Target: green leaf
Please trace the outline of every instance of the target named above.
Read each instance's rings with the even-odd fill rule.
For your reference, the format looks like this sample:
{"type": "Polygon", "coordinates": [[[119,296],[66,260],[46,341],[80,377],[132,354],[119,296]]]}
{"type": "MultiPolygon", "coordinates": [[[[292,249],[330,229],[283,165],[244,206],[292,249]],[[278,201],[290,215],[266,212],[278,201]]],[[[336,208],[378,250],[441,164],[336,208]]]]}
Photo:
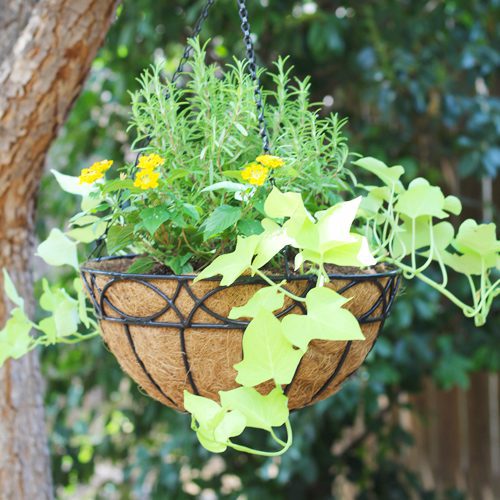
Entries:
{"type": "Polygon", "coordinates": [[[172,269],[175,275],[190,274],[193,272],[193,268],[189,261],[193,255],[193,254],[189,252],[183,255],[176,255],[170,258],[165,260],[165,264],[172,269]]]}
{"type": "Polygon", "coordinates": [[[306,296],[307,315],[288,314],[282,321],[283,330],[286,337],[289,341],[306,352],[310,340],[317,339],[334,341],[365,340],[359,324],[353,313],[341,308],[348,300],[330,289],[323,287],[315,287],[306,296]]]}
{"type": "Polygon", "coordinates": [[[228,316],[229,319],[236,319],[244,317],[249,318],[254,318],[259,312],[262,309],[272,312],[281,309],[284,304],[284,294],[279,291],[278,285],[274,286],[267,286],[262,288],[255,293],[244,306],[236,307],[232,308],[228,316]]]}
{"type": "Polygon", "coordinates": [[[389,167],[381,161],[372,157],[365,157],[353,162],[353,164],[362,168],[372,173],[382,180],[386,185],[390,187],[394,186],[395,192],[399,192],[403,189],[400,181],[399,180],[404,173],[404,169],[401,165],[389,167]]]}
{"type": "Polygon", "coordinates": [[[24,305],[24,300],[18,293],[13,282],[12,281],[6,269],[4,267],[3,272],[4,289],[7,296],[15,305],[23,309],[24,305]]]}
{"type": "Polygon", "coordinates": [[[11,311],[11,316],[7,321],[4,327],[0,332],[0,365],[1,367],[8,358],[18,359],[31,350],[33,343],[33,338],[29,335],[33,325],[22,309],[16,308],[11,311]]]}
{"type": "Polygon", "coordinates": [[[200,218],[200,214],[197,207],[191,204],[187,203],[183,203],[182,206],[182,210],[185,215],[195,221],[198,221],[200,218]]]}
{"type": "Polygon", "coordinates": [[[204,239],[206,240],[221,233],[228,228],[234,225],[241,217],[241,208],[227,205],[221,205],[215,209],[209,217],[205,221],[202,227],[204,234],[204,239]]]}
{"type": "Polygon", "coordinates": [[[249,187],[246,185],[229,181],[222,181],[208,186],[201,190],[201,192],[209,192],[218,190],[222,190],[230,192],[235,192],[244,191],[249,187]]]}
{"type": "Polygon", "coordinates": [[[400,194],[397,202],[395,206],[395,210],[411,218],[415,219],[421,216],[431,216],[439,218],[445,218],[449,216],[443,211],[445,204],[445,199],[440,188],[430,185],[424,178],[416,178],[409,186],[407,190],[400,194]]]}
{"type": "Polygon", "coordinates": [[[179,179],[187,177],[191,175],[191,171],[190,171],[186,169],[174,169],[169,172],[169,174],[166,178],[167,183],[171,183],[170,184],[179,179]]]}
{"type": "Polygon", "coordinates": [[[238,222],[237,226],[239,234],[243,236],[257,235],[263,233],[263,228],[261,222],[257,220],[253,219],[243,219],[238,222]]]}
{"type": "Polygon", "coordinates": [[[140,212],[140,215],[144,228],[153,236],[155,233],[163,223],[172,218],[172,212],[166,208],[162,206],[152,207],[144,209],[140,212]]]}
{"type": "Polygon", "coordinates": [[[255,386],[270,379],[274,380],[277,384],[286,384],[290,383],[302,356],[305,352],[294,348],[284,335],[281,323],[271,312],[261,309],[245,330],[243,338],[243,360],[234,366],[238,373],[236,380],[239,384],[249,387],[255,386]]]}
{"type": "Polygon", "coordinates": [[[233,178],[240,181],[243,181],[243,179],[241,175],[241,171],[239,170],[227,170],[222,172],[222,175],[226,177],[233,178]]]}
{"type": "Polygon", "coordinates": [[[245,416],[246,420],[246,426],[270,431],[272,427],[278,427],[284,424],[287,420],[289,415],[288,404],[288,399],[280,388],[276,388],[266,395],[261,395],[256,389],[249,387],[240,387],[230,391],[219,392],[222,407],[232,410],[237,410],[245,416]]]}
{"type": "Polygon", "coordinates": [[[121,179],[119,178],[117,179],[110,180],[104,183],[102,187],[102,193],[105,194],[118,191],[124,190],[128,190],[133,193],[139,193],[144,192],[140,188],[134,187],[134,180],[131,178],[121,179]]]}
{"type": "Polygon", "coordinates": [[[237,241],[236,248],[234,252],[217,257],[214,261],[197,276],[194,282],[218,275],[222,275],[221,286],[229,286],[251,266],[251,262],[255,252],[255,250],[260,239],[260,235],[254,235],[245,238],[238,236],[237,241]]]}
{"type": "Polygon", "coordinates": [[[243,136],[246,137],[248,136],[248,132],[245,128],[244,126],[237,122],[235,122],[234,125],[243,136]]]}
{"type": "Polygon", "coordinates": [[[124,249],[128,246],[133,242],[133,237],[134,229],[132,225],[127,225],[123,226],[117,225],[113,225],[109,230],[107,234],[106,240],[107,250],[110,255],[114,254],[124,249]]]}
{"type": "Polygon", "coordinates": [[[69,265],[78,271],[77,244],[71,240],[62,232],[59,229],[55,228],[51,230],[48,238],[38,246],[37,255],[50,265],[54,266],[69,265]]]}
{"type": "Polygon", "coordinates": [[[152,269],[156,261],[151,257],[141,257],[136,259],[135,259],[133,263],[128,267],[126,272],[132,274],[142,274],[149,273],[152,269]]]}

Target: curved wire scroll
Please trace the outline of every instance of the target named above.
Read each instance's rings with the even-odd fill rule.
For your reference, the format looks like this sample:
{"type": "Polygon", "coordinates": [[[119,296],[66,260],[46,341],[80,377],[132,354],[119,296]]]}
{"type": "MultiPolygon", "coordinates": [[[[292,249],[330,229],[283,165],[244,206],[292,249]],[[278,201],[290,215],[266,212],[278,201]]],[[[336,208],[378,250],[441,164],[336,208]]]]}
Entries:
{"type": "MultiPolygon", "coordinates": [[[[178,405],[157,382],[148,370],[138,353],[130,329],[130,325],[163,328],[173,328],[178,330],[182,356],[187,379],[194,394],[200,394],[191,367],[185,339],[185,329],[245,330],[250,321],[230,319],[211,309],[207,304],[207,300],[228,287],[216,286],[199,297],[193,289],[192,282],[194,275],[167,275],[131,274],[92,268],[92,262],[108,261],[118,259],[131,258],[135,256],[96,258],[81,268],[82,279],[99,320],[122,324],[126,338],[137,362],[146,377],[165,399],[176,408],[180,409],[178,405]],[[113,303],[108,293],[112,286],[121,282],[134,282],[147,288],[162,299],[163,305],[156,311],[146,316],[136,316],[126,313],[113,303]],[[176,301],[183,289],[195,303],[188,315],[184,313],[176,306],[176,301]],[[151,281],[168,280],[176,283],[174,292],[169,296],[151,281]],[[201,310],[214,321],[195,322],[196,313],[201,310]],[[159,319],[171,310],[175,317],[176,321],[166,321],[159,319]],[[102,288],[97,285],[97,276],[105,277],[107,281],[102,288]],[[110,315],[111,310],[116,316],[110,315]]],[[[360,285],[368,282],[376,286],[378,293],[374,294],[372,303],[366,303],[366,310],[356,316],[360,324],[378,323],[377,336],[390,311],[399,286],[400,279],[399,270],[389,270],[384,272],[369,274],[330,274],[330,281],[339,280],[347,283],[337,290],[340,295],[360,285]]],[[[308,404],[313,404],[333,384],[349,357],[352,341],[348,341],[325,383],[316,391],[308,404]]],[[[310,275],[289,275],[284,276],[273,276],[273,281],[279,282],[285,279],[289,282],[298,281],[305,281],[306,285],[301,293],[303,298],[314,285],[317,277],[310,275]]],[[[243,277],[230,287],[236,287],[248,284],[265,284],[259,277],[243,277]]],[[[294,302],[276,314],[279,319],[298,307],[305,314],[305,306],[299,302],[294,302]]],[[[300,363],[292,381],[284,388],[285,394],[289,393],[300,370],[300,363]]],[[[206,280],[216,282],[217,278],[206,280]]]]}

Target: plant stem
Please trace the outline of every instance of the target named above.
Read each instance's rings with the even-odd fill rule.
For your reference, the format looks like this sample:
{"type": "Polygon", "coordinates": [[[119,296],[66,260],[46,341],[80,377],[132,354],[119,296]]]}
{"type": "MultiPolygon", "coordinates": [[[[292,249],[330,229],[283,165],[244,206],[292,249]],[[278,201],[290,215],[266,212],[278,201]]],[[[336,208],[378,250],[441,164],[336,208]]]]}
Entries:
{"type": "Polygon", "coordinates": [[[291,426],[289,420],[285,421],[285,425],[287,432],[287,441],[283,445],[282,449],[275,452],[271,452],[253,449],[251,448],[233,443],[229,439],[227,445],[237,451],[245,452],[250,454],[270,457],[279,456],[285,453],[289,449],[293,442],[293,435],[291,426]]]}
{"type": "Polygon", "coordinates": [[[254,272],[271,286],[277,286],[280,290],[283,293],[290,298],[296,301],[301,302],[306,302],[306,299],[302,297],[296,295],[286,289],[279,284],[273,281],[266,275],[261,271],[257,269],[252,269],[254,272]]]}

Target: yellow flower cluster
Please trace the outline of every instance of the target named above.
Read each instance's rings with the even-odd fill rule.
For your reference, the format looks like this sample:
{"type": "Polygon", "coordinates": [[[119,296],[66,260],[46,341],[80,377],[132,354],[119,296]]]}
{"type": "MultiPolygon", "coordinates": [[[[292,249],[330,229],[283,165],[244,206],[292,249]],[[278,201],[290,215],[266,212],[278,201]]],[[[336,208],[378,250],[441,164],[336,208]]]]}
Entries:
{"type": "Polygon", "coordinates": [[[135,177],[134,186],[144,190],[157,188],[159,184],[158,180],[161,174],[155,170],[158,167],[163,165],[165,161],[162,157],[155,153],[152,154],[141,156],[137,166],[139,170],[135,177]]]}
{"type": "Polygon", "coordinates": [[[269,171],[269,169],[256,162],[252,162],[245,167],[241,173],[242,178],[249,183],[253,185],[262,186],[266,179],[269,171]]]}
{"type": "Polygon", "coordinates": [[[256,158],[257,163],[258,162],[265,167],[273,169],[276,168],[282,167],[285,163],[283,159],[279,157],[267,154],[263,155],[261,155],[256,158]]]}
{"type": "Polygon", "coordinates": [[[103,177],[105,172],[112,166],[113,162],[112,160],[102,160],[93,164],[88,168],[82,169],[79,178],[79,184],[92,184],[97,180],[103,177]]]}
{"type": "Polygon", "coordinates": [[[155,153],[152,154],[141,156],[137,165],[139,169],[144,170],[153,170],[158,167],[164,165],[165,161],[162,157],[155,153]]]}
{"type": "Polygon", "coordinates": [[[278,168],[284,166],[284,160],[279,157],[266,154],[257,157],[255,161],[247,164],[241,173],[242,178],[250,184],[258,186],[262,186],[267,178],[269,173],[269,169],[278,168]]]}

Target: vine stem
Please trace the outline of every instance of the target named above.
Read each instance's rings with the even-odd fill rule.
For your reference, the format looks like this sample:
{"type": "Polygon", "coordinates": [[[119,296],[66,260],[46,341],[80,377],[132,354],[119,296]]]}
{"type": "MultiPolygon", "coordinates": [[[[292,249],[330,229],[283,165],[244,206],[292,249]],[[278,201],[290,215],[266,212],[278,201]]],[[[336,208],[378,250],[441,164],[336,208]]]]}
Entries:
{"type": "Polygon", "coordinates": [[[261,271],[257,269],[252,269],[255,273],[270,285],[273,286],[277,286],[285,295],[294,300],[300,302],[306,302],[306,298],[300,297],[294,294],[283,287],[279,284],[274,282],[266,275],[261,271]]]}
{"type": "MultiPolygon", "coordinates": [[[[235,450],[255,455],[264,456],[270,457],[279,456],[283,454],[289,449],[293,442],[293,434],[289,419],[285,423],[287,434],[287,439],[286,443],[278,439],[274,439],[278,442],[284,443],[282,449],[274,452],[271,452],[253,449],[242,445],[239,445],[228,440],[227,445],[235,450]]],[[[272,431],[270,435],[274,437],[272,431]]]]}
{"type": "MultiPolygon", "coordinates": [[[[470,317],[474,316],[478,312],[473,308],[466,304],[459,299],[448,290],[441,285],[437,283],[423,274],[419,274],[414,276],[438,291],[445,296],[462,310],[466,316],[470,317]]],[[[389,258],[383,259],[387,262],[395,265],[407,273],[413,274],[414,270],[410,267],[397,260],[389,258]]]]}

